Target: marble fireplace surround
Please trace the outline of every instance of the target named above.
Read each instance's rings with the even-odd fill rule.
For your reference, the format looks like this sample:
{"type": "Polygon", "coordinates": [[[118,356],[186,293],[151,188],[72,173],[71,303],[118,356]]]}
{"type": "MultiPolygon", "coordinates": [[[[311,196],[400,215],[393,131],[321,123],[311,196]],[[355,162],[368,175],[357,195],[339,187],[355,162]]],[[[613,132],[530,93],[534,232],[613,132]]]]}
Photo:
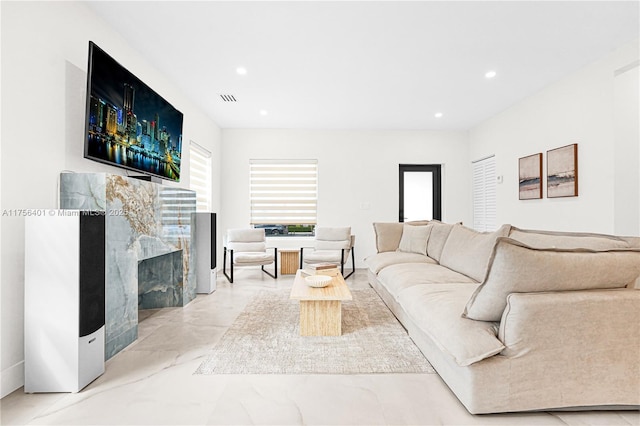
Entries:
{"type": "Polygon", "coordinates": [[[139,299],[142,308],[169,306],[185,306],[196,297],[195,252],[195,225],[192,221],[192,215],[196,210],[196,197],[194,191],[123,176],[104,173],[62,173],[60,177],[60,208],[106,211],[106,326],[105,359],[109,359],[138,338],[138,311],[139,299]],[[166,281],[152,276],[151,285],[139,290],[138,277],[140,266],[146,277],[153,275],[154,271],[163,270],[171,271],[166,281]]]}

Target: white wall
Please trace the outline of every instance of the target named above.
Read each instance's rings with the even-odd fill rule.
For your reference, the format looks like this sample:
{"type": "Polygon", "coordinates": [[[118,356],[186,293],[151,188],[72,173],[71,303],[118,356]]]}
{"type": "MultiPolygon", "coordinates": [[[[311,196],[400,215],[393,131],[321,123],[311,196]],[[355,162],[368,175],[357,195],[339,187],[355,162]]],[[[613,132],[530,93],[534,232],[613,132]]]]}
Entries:
{"type": "MultiPolygon", "coordinates": [[[[184,114],[183,145],[188,148],[188,140],[194,140],[211,150],[214,156],[214,210],[220,210],[219,190],[221,138],[220,129],[200,110],[183,96],[177,88],[163,76],[162,72],[152,67],[116,33],[80,2],[2,2],[1,26],[2,36],[1,85],[2,89],[1,128],[2,153],[1,164],[1,211],[35,208],[57,208],[58,174],[64,170],[80,172],[105,172],[124,174],[124,170],[83,159],[84,121],[88,41],[92,40],[164,97],[184,114]]],[[[1,305],[0,390],[2,397],[23,384],[24,221],[22,217],[3,215],[1,219],[1,305]]],[[[188,150],[182,162],[183,179],[179,186],[188,187],[188,150]]]]}
{"type": "Polygon", "coordinates": [[[640,120],[639,79],[640,60],[629,66],[616,71],[614,79],[614,141],[615,145],[614,166],[614,230],[616,234],[629,235],[640,235],[640,120]]]}
{"type": "MultiPolygon", "coordinates": [[[[504,183],[498,185],[498,222],[527,228],[615,233],[614,195],[616,191],[614,153],[616,149],[614,138],[614,71],[638,60],[638,41],[612,52],[609,56],[580,70],[543,90],[474,128],[470,132],[470,151],[472,161],[495,153],[497,174],[504,176],[504,183]],[[540,152],[544,154],[544,185],[546,186],[546,151],[573,143],[578,143],[579,197],[546,199],[546,187],[543,200],[518,201],[518,158],[540,152]]],[[[632,184],[623,188],[631,203],[638,203],[638,185],[632,184]]],[[[640,165],[636,154],[627,167],[638,169],[640,165]]],[[[625,208],[619,202],[617,208],[625,208]]],[[[618,180],[619,185],[626,184],[618,180]]],[[[633,119],[638,120],[637,114],[633,119]]]]}
{"type": "Polygon", "coordinates": [[[399,164],[442,164],[443,196],[443,221],[459,221],[470,222],[470,168],[466,132],[392,131],[330,131],[296,130],[224,130],[223,137],[222,231],[230,228],[250,226],[249,191],[249,159],[317,159],[319,178],[318,223],[325,226],[351,226],[356,238],[356,266],[362,267],[361,260],[368,255],[375,253],[375,241],[372,223],[378,221],[398,221],[399,164]]]}

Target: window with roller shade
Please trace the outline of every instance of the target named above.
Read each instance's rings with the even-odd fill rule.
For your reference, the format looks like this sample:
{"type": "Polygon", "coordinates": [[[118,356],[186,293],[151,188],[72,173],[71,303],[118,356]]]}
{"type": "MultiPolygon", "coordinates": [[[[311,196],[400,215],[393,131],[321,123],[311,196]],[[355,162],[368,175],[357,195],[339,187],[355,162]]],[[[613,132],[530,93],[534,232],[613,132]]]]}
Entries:
{"type": "Polygon", "coordinates": [[[317,221],[318,169],[317,160],[257,160],[250,160],[250,190],[251,224],[257,228],[264,228],[267,235],[312,235],[317,221]]]}
{"type": "Polygon", "coordinates": [[[497,181],[495,161],[495,156],[491,156],[472,163],[472,169],[473,215],[473,228],[479,232],[492,231],[497,230],[497,200],[496,187],[497,181]]]}
{"type": "Polygon", "coordinates": [[[210,152],[191,140],[190,145],[190,160],[189,164],[190,178],[190,189],[196,192],[196,210],[199,212],[207,212],[211,210],[211,199],[212,185],[211,181],[212,157],[210,152]]]}

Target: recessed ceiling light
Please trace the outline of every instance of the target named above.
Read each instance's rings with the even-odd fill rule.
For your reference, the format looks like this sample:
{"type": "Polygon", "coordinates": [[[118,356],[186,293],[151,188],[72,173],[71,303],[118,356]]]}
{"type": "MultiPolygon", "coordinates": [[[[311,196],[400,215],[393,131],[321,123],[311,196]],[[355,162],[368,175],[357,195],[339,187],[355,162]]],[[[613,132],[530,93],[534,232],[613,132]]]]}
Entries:
{"type": "Polygon", "coordinates": [[[495,77],[497,75],[496,71],[492,70],[489,70],[485,75],[485,76],[487,79],[491,79],[495,77]]]}
{"type": "Polygon", "coordinates": [[[443,117],[443,113],[442,112],[438,112],[434,114],[434,117],[437,118],[441,118],[443,117]]]}
{"type": "Polygon", "coordinates": [[[269,113],[265,110],[263,109],[259,111],[259,114],[263,116],[269,115],[267,114],[269,113]]]}
{"type": "Polygon", "coordinates": [[[247,73],[247,69],[244,67],[237,67],[236,69],[236,73],[239,75],[246,75],[247,73]]]}

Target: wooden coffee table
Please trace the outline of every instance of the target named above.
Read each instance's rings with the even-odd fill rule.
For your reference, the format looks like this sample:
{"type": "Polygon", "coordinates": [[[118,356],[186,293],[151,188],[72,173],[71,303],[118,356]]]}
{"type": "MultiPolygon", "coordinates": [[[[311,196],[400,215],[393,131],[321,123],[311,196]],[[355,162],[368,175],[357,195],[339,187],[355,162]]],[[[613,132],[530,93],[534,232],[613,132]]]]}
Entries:
{"type": "Polygon", "coordinates": [[[300,301],[300,335],[305,336],[341,336],[341,302],[347,300],[352,300],[352,295],[341,274],[335,276],[327,287],[319,288],[310,287],[306,283],[301,270],[297,270],[290,296],[290,299],[300,301]]]}

